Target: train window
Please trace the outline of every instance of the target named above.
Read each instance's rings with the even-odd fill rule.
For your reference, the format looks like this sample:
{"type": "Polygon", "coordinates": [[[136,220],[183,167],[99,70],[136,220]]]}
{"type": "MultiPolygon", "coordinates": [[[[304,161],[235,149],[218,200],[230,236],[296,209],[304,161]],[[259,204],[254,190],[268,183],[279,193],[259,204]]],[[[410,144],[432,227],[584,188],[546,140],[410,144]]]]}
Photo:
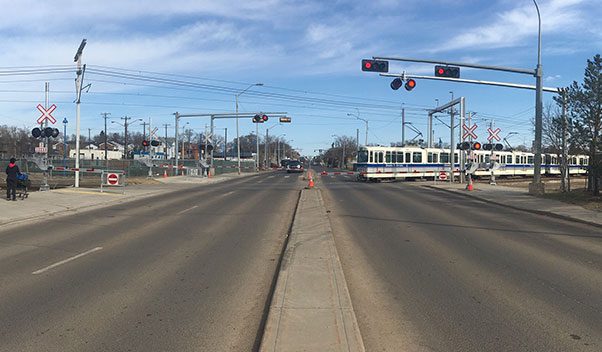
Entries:
{"type": "Polygon", "coordinates": [[[358,153],[358,163],[364,163],[368,162],[368,152],[365,150],[360,150],[358,153]]]}
{"type": "Polygon", "coordinates": [[[433,163],[433,154],[432,152],[428,152],[427,157],[427,162],[429,163],[433,163]]]}
{"type": "Polygon", "coordinates": [[[485,156],[485,161],[483,162],[488,163],[490,162],[490,155],[488,154],[486,155],[485,156]]]}
{"type": "Polygon", "coordinates": [[[572,163],[573,165],[577,164],[577,158],[575,157],[572,158],[572,163]]]}
{"type": "Polygon", "coordinates": [[[433,156],[433,163],[438,163],[439,155],[438,153],[434,153],[433,156]]]}
{"type": "Polygon", "coordinates": [[[370,151],[369,154],[369,162],[371,163],[375,162],[374,161],[373,151],[370,151]]]}
{"type": "Polygon", "coordinates": [[[387,163],[391,163],[392,161],[392,153],[389,151],[387,151],[385,157],[385,162],[387,163]]]}
{"type": "Polygon", "coordinates": [[[398,163],[403,163],[403,152],[396,152],[395,157],[395,162],[398,163]]]}
{"type": "Polygon", "coordinates": [[[440,162],[443,163],[448,163],[449,161],[449,153],[441,153],[440,156],[440,162]]]}
{"type": "Polygon", "coordinates": [[[376,162],[380,163],[383,163],[384,161],[384,154],[385,153],[381,152],[376,153],[378,154],[378,161],[376,162]]]}
{"type": "Polygon", "coordinates": [[[506,164],[506,155],[502,155],[501,158],[501,162],[502,164],[506,164]]]}
{"type": "Polygon", "coordinates": [[[518,164],[522,163],[520,161],[520,156],[517,155],[515,159],[516,159],[515,163],[518,164]]]}
{"type": "Polygon", "coordinates": [[[583,158],[579,158],[579,165],[585,165],[585,159],[583,158]]]}
{"type": "Polygon", "coordinates": [[[408,152],[409,153],[405,153],[405,163],[409,163],[411,162],[411,158],[410,155],[412,155],[408,152]]]}
{"type": "Polygon", "coordinates": [[[533,164],[534,160],[534,157],[532,156],[528,156],[528,160],[527,163],[529,164],[533,164]]]}
{"type": "Polygon", "coordinates": [[[459,163],[459,154],[455,153],[454,154],[454,163],[459,163]]]}
{"type": "Polygon", "coordinates": [[[412,159],[413,163],[422,163],[422,153],[420,152],[414,152],[412,156],[412,159]]]}

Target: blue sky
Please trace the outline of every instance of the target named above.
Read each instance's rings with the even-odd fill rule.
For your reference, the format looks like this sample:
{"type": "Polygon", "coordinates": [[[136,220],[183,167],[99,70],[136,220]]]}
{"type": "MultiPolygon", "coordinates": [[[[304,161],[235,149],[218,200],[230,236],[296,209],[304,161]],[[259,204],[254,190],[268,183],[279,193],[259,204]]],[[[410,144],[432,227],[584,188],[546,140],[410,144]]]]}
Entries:
{"type": "MultiPolygon", "coordinates": [[[[484,139],[487,124],[493,119],[503,134],[518,132],[510,141],[514,144],[531,143],[531,123],[534,113],[534,92],[445,82],[419,81],[413,92],[389,89],[390,79],[361,71],[360,59],[375,56],[395,56],[448,60],[534,69],[536,63],[537,15],[531,0],[465,1],[442,0],[424,1],[294,1],[278,0],[256,1],[157,0],[135,1],[112,0],[79,2],[62,0],[46,1],[0,1],[0,66],[5,73],[14,67],[58,65],[68,67],[71,72],[21,76],[0,74],[0,123],[32,128],[39,114],[34,106],[44,102],[44,81],[51,82],[50,102],[58,106],[55,117],[69,119],[69,134],[74,133],[74,54],[83,37],[88,40],[82,59],[89,69],[85,78],[91,89],[82,96],[82,134],[97,133],[103,128],[100,113],[108,112],[114,117],[151,118],[153,125],[173,124],[173,113],[229,112],[234,110],[234,94],[259,81],[264,87],[254,87],[240,97],[240,111],[286,111],[294,119],[292,124],[272,127],[270,134],[281,134],[306,156],[331,145],[333,134],[355,136],[358,128],[363,143],[364,123],[349,117],[347,113],[358,113],[369,122],[369,143],[387,144],[401,140],[400,113],[402,105],[406,108],[406,120],[426,134],[426,109],[449,100],[452,94],[466,97],[468,111],[476,112],[479,138],[484,139]],[[115,77],[114,72],[142,74],[147,77],[158,75],[136,71],[164,73],[163,78],[194,83],[194,87],[176,87],[115,77]]],[[[601,6],[595,0],[539,0],[542,17],[544,86],[565,86],[574,80],[581,81],[586,61],[599,52],[602,45],[601,6]]],[[[463,78],[534,84],[532,76],[462,69],[463,78]]],[[[433,76],[433,65],[401,63],[391,63],[390,71],[433,76]]],[[[449,140],[449,133],[443,124],[435,122],[435,139],[449,140]]],[[[207,119],[191,119],[189,126],[199,132],[204,130],[207,119]]],[[[235,133],[234,121],[220,120],[217,127],[227,127],[230,140],[235,133]]],[[[250,120],[242,120],[240,129],[241,135],[256,130],[250,120]]],[[[273,123],[273,119],[259,128],[262,136],[273,123]]],[[[113,123],[108,132],[121,128],[113,123]]],[[[414,136],[411,131],[405,131],[408,139],[414,136]]],[[[544,103],[552,101],[548,93],[544,103]]]]}

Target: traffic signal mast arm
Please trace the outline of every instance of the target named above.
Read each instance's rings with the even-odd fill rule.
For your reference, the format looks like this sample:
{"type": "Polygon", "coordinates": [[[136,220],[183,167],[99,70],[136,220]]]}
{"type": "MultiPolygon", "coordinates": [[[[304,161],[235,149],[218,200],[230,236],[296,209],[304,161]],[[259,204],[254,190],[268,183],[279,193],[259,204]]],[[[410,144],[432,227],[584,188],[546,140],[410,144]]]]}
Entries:
{"type": "MultiPolygon", "coordinates": [[[[423,79],[432,80],[449,81],[465,83],[485,85],[506,87],[523,89],[530,90],[536,90],[536,86],[534,85],[518,84],[512,83],[491,81],[475,80],[455,78],[445,77],[438,77],[417,75],[413,75],[405,73],[401,74],[387,73],[380,73],[380,76],[387,77],[404,77],[407,79],[423,79]]],[[[558,93],[558,88],[544,87],[543,86],[542,90],[547,92],[558,93]]]]}
{"type": "Polygon", "coordinates": [[[535,76],[537,71],[533,70],[507,67],[495,66],[481,65],[468,63],[448,62],[436,60],[420,59],[407,58],[389,57],[373,57],[374,60],[382,60],[399,61],[421,63],[426,63],[438,65],[467,67],[482,69],[501,71],[514,73],[527,74],[535,76]]]}

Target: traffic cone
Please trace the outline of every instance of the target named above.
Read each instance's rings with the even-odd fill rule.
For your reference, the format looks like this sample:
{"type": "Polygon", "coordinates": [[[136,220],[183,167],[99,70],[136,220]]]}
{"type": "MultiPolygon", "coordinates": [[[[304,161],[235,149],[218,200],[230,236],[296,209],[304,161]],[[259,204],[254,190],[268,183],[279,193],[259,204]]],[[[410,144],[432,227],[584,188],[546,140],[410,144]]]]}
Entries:
{"type": "Polygon", "coordinates": [[[314,182],[313,177],[310,177],[309,180],[308,188],[310,189],[314,187],[314,182]]]}
{"type": "Polygon", "coordinates": [[[165,168],[164,171],[163,178],[167,178],[168,177],[167,172],[167,171],[165,168]]]}

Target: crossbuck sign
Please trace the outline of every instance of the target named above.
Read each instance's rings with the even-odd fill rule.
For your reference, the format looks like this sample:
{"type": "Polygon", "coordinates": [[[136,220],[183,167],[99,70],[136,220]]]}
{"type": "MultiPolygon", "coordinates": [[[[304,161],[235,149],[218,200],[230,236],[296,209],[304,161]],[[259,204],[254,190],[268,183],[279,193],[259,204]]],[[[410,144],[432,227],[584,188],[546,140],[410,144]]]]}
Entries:
{"type": "Polygon", "coordinates": [[[41,124],[46,120],[50,121],[53,125],[54,124],[56,123],[56,119],[50,114],[57,108],[55,104],[53,104],[47,109],[45,109],[43,105],[39,104],[38,103],[37,108],[42,114],[37,120],[38,123],[41,124]]]}
{"type": "Polygon", "coordinates": [[[489,134],[488,141],[491,142],[492,142],[494,138],[496,141],[500,141],[501,140],[499,136],[498,135],[501,130],[499,129],[501,128],[497,128],[494,130],[490,129],[492,128],[487,128],[489,129],[487,130],[489,134]]]}
{"type": "Polygon", "coordinates": [[[468,125],[463,124],[462,127],[465,132],[464,133],[462,137],[464,139],[465,139],[470,136],[471,137],[474,139],[477,139],[477,135],[474,132],[478,126],[476,125],[478,124],[474,124],[470,127],[466,126],[468,125]]]}

